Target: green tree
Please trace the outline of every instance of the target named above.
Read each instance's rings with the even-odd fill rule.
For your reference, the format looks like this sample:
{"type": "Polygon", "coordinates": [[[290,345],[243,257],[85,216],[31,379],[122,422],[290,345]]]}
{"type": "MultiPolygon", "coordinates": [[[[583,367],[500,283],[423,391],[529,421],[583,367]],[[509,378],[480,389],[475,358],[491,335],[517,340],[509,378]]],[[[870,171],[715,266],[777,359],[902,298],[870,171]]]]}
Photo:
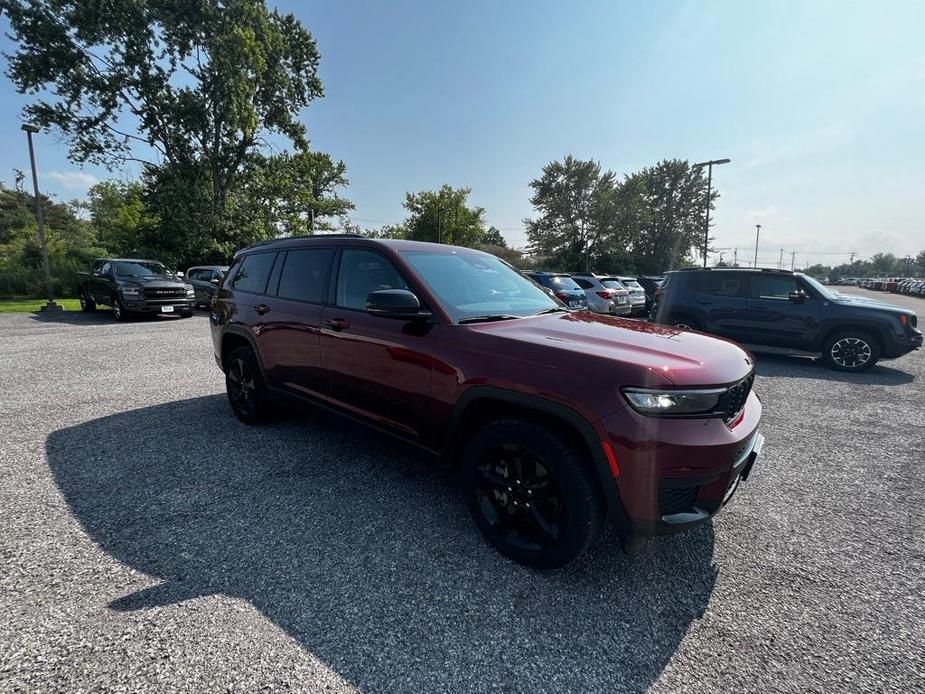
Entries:
{"type": "Polygon", "coordinates": [[[483,244],[500,248],[508,248],[508,244],[501,233],[500,230],[493,226],[490,226],[486,231],[483,240],[483,244]]]}
{"type": "Polygon", "coordinates": [[[151,246],[151,238],[158,223],[157,217],[151,214],[144,200],[144,188],[140,182],[114,181],[99,182],[89,190],[86,207],[100,243],[111,253],[126,256],[147,254],[151,246]]]}
{"type": "Polygon", "coordinates": [[[444,184],[439,190],[415,193],[407,192],[404,207],[409,211],[409,216],[404,223],[405,238],[422,241],[437,242],[462,246],[475,247],[482,243],[485,235],[483,218],[484,208],[468,206],[469,188],[455,188],[444,184]]]}
{"type": "MultiPolygon", "coordinates": [[[[203,254],[224,252],[240,243],[242,226],[250,236],[275,230],[276,225],[253,226],[256,202],[286,194],[282,224],[285,231],[303,211],[309,198],[318,218],[341,207],[321,205],[317,191],[325,186],[323,178],[301,179],[306,168],[317,170],[327,164],[311,153],[300,111],[324,93],[317,72],[319,56],[313,37],[293,15],[268,10],[263,0],[222,0],[139,2],[135,0],[112,0],[106,3],[77,0],[0,0],[0,9],[7,14],[18,49],[9,57],[8,75],[20,92],[39,95],[24,114],[41,126],[59,129],[68,143],[72,160],[116,167],[127,161],[143,162],[146,182],[153,186],[147,199],[169,206],[153,209],[160,220],[162,244],[183,253],[199,253],[189,241],[199,238],[203,254]],[[269,136],[290,144],[294,154],[271,155],[269,136]],[[273,192],[267,178],[285,170],[286,174],[273,192]],[[192,230],[172,225],[172,221],[202,225],[192,230]],[[162,238],[173,234],[183,237],[169,243],[162,238]],[[197,206],[182,211],[182,204],[197,206]]],[[[343,177],[343,164],[329,166],[325,173],[343,177]]]]}

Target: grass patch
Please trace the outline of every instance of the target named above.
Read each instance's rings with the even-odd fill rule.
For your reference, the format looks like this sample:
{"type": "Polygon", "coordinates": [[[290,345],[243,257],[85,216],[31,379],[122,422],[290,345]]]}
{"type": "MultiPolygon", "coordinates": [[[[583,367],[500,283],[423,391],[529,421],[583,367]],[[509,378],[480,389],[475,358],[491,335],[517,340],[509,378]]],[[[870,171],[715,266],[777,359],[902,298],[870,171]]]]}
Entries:
{"type": "MultiPolygon", "coordinates": [[[[23,313],[38,312],[40,307],[45,304],[46,300],[42,299],[0,299],[0,313],[23,313]]],[[[56,303],[60,305],[67,311],[80,311],[79,299],[66,299],[56,299],[56,303]]]]}

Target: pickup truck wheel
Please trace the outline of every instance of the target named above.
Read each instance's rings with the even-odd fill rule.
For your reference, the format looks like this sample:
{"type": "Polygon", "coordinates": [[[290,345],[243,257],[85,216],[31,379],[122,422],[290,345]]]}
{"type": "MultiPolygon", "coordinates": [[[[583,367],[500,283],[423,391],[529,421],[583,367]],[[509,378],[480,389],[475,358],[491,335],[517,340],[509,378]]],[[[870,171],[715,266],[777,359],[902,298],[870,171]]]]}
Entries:
{"type": "Polygon", "coordinates": [[[96,303],[91,299],[86,296],[85,290],[81,289],[78,293],[79,301],[82,312],[94,312],[96,309],[96,303]]]}
{"type": "Polygon", "coordinates": [[[881,351],[878,343],[867,332],[852,330],[836,332],[826,340],[823,349],[823,357],[830,367],[836,370],[851,372],[860,372],[865,371],[873,367],[880,357],[881,351]]]}
{"type": "Polygon", "coordinates": [[[268,420],[272,407],[269,394],[263,381],[256,357],[250,347],[239,347],[229,355],[225,368],[227,396],[232,409],[238,419],[247,424],[258,424],[268,420]]]}
{"type": "Polygon", "coordinates": [[[121,300],[118,296],[112,296],[111,302],[114,318],[120,322],[125,322],[129,320],[130,316],[129,312],[125,308],[121,300]]]}
{"type": "Polygon", "coordinates": [[[575,561],[592,546],[601,533],[605,515],[604,501],[584,455],[567,439],[545,425],[526,419],[508,419],[491,423],[478,432],[466,449],[462,469],[462,489],[469,511],[482,534],[500,553],[521,564],[540,569],[556,569],[575,561]]]}

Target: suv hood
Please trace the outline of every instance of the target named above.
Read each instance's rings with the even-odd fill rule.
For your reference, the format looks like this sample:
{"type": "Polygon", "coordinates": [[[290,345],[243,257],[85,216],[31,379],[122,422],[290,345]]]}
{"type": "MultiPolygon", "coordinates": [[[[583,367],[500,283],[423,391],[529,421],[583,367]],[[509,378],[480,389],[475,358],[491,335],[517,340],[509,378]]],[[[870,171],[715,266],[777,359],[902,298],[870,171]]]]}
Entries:
{"type": "Polygon", "coordinates": [[[905,308],[875,299],[853,295],[848,295],[837,293],[836,303],[861,307],[890,312],[897,314],[912,314],[916,312],[911,309],[905,308]]]}
{"type": "Polygon", "coordinates": [[[753,368],[754,360],[746,351],[729,341],[700,333],[680,330],[668,326],[584,312],[543,315],[480,325],[477,329],[505,338],[574,352],[581,356],[573,363],[580,364],[582,358],[611,360],[659,374],[672,384],[683,387],[722,385],[734,382],[746,376],[753,368]]]}

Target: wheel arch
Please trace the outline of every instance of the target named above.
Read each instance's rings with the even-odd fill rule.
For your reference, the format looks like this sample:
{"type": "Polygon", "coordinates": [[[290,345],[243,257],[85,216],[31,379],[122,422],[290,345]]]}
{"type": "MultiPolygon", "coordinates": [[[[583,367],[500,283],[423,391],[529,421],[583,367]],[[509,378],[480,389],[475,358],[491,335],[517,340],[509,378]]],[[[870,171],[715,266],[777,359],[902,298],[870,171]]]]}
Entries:
{"type": "Polygon", "coordinates": [[[621,529],[625,529],[628,525],[616,483],[603,449],[601,440],[591,423],[578,411],[566,405],[540,397],[493,386],[473,386],[466,390],[456,403],[449,425],[445,443],[444,457],[455,467],[460,461],[464,442],[470,439],[479,429],[492,421],[519,416],[540,419],[569,438],[586,453],[596,480],[605,499],[608,518],[621,529]]]}
{"type": "Polygon", "coordinates": [[[261,371],[261,375],[266,383],[266,374],[261,355],[253,336],[243,329],[237,329],[233,327],[227,327],[221,338],[220,345],[220,364],[223,371],[225,370],[228,356],[236,349],[243,346],[251,349],[255,356],[261,371]]]}
{"type": "Polygon", "coordinates": [[[883,354],[887,343],[885,335],[890,327],[873,322],[862,321],[857,323],[853,322],[849,324],[841,322],[836,323],[824,330],[818,345],[819,350],[824,350],[826,344],[836,334],[849,331],[855,331],[864,333],[870,336],[877,341],[877,346],[883,354]]]}

